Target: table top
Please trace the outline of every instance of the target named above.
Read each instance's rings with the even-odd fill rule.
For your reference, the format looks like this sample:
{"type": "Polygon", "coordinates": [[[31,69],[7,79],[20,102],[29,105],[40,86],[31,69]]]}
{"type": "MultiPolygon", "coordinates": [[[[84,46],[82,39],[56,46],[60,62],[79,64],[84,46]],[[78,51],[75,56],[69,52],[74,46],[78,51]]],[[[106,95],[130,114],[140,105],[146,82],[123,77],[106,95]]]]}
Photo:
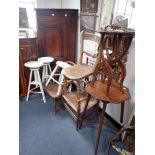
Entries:
{"type": "Polygon", "coordinates": [[[92,74],[94,70],[94,67],[92,66],[87,65],[83,64],[77,64],[72,66],[71,66],[67,68],[65,68],[63,74],[68,78],[72,80],[79,80],[83,78],[92,74]]]}
{"type": "Polygon", "coordinates": [[[135,35],[135,31],[131,30],[103,30],[98,32],[101,34],[118,34],[129,35],[133,35],[134,36],[135,35]]]}

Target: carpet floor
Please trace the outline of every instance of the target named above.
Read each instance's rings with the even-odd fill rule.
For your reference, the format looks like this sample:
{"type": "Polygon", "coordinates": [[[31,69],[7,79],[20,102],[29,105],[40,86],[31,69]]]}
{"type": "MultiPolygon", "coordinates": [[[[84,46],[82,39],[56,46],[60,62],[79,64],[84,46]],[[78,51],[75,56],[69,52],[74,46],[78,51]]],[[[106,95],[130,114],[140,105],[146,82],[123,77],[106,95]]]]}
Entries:
{"type": "MultiPolygon", "coordinates": [[[[20,99],[19,112],[19,155],[92,155],[94,154],[97,132],[98,128],[98,124],[83,124],[82,128],[77,132],[76,129],[76,125],[74,120],[66,110],[59,110],[55,116],[52,107],[52,100],[47,94],[46,97],[47,103],[44,104],[42,100],[40,95],[31,95],[29,100],[30,101],[26,102],[24,97],[21,101],[20,99]]],[[[98,155],[103,155],[106,147],[109,140],[113,134],[109,128],[103,127],[104,132],[102,134],[98,150],[98,155]]],[[[116,151],[110,148],[110,155],[117,155],[116,151]]],[[[124,146],[121,142],[118,143],[119,147],[124,148],[124,146]]]]}

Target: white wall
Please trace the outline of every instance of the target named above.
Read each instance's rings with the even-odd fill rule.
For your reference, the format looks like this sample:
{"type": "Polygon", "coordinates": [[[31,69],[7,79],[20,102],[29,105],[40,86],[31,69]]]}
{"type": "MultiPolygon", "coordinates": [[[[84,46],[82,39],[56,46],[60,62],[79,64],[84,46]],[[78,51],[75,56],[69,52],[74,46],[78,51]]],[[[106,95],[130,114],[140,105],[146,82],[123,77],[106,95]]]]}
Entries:
{"type": "Polygon", "coordinates": [[[75,9],[80,9],[80,0],[62,0],[62,8],[75,9]]]}
{"type": "Polygon", "coordinates": [[[74,9],[79,9],[80,7],[80,0],[36,0],[36,7],[39,8],[59,8],[74,9]]]}
{"type": "Polygon", "coordinates": [[[61,8],[61,0],[36,0],[36,8],[61,8]]]}
{"type": "MultiPolygon", "coordinates": [[[[125,104],[124,117],[124,122],[127,123],[133,109],[134,109],[135,103],[135,41],[134,38],[129,49],[128,59],[126,65],[126,73],[127,71],[126,77],[124,83],[125,86],[129,88],[131,96],[131,98],[128,102],[127,100],[125,104]]],[[[120,118],[120,105],[109,104],[107,107],[107,113],[111,115],[109,116],[112,116],[115,120],[119,122],[120,118]]]]}

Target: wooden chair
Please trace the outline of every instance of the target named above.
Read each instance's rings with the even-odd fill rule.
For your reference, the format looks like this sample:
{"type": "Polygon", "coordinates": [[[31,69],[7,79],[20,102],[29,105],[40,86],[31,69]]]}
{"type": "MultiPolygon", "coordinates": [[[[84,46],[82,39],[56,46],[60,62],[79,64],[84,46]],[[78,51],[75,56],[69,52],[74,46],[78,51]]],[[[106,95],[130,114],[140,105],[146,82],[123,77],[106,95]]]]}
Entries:
{"type": "MultiPolygon", "coordinates": [[[[100,43],[101,37],[102,36],[98,33],[93,33],[82,31],[80,33],[80,55],[79,64],[92,66],[95,67],[99,60],[98,55],[98,48],[100,43]]],[[[93,78],[90,75],[88,78],[88,76],[84,79],[82,79],[83,84],[85,84],[93,78]]]]}
{"type": "MultiPolygon", "coordinates": [[[[84,65],[78,64],[79,65],[75,65],[68,68],[64,69],[64,73],[65,81],[64,88],[65,88],[62,96],[64,101],[64,105],[73,118],[75,119],[76,123],[76,130],[78,130],[79,126],[79,122],[81,121],[81,117],[84,109],[87,97],[87,93],[84,90],[83,86],[81,86],[82,79],[86,78],[87,77],[93,73],[93,67],[88,65],[84,65]],[[74,83],[76,87],[76,90],[72,92],[69,92],[68,89],[69,85],[71,84],[74,83]]],[[[87,109],[91,109],[98,103],[96,99],[92,97],[89,102],[88,107],[87,109]]]]}
{"type": "Polygon", "coordinates": [[[107,104],[118,104],[120,103],[121,105],[120,122],[123,123],[124,105],[124,103],[125,101],[130,99],[130,94],[128,88],[127,89],[124,85],[123,87],[123,82],[126,75],[125,67],[123,63],[121,62],[117,62],[115,63],[119,66],[120,70],[119,78],[115,79],[114,73],[112,67],[111,69],[111,65],[116,65],[114,64],[109,64],[106,59],[102,59],[102,63],[101,61],[96,67],[93,74],[93,80],[87,84],[86,83],[85,89],[88,94],[89,94],[85,106],[82,118],[82,120],[80,123],[80,127],[82,126],[83,118],[85,117],[85,113],[87,109],[88,104],[91,97],[93,97],[97,99],[98,101],[102,101],[103,103],[103,107],[99,122],[99,126],[96,143],[95,151],[95,155],[97,154],[98,147],[101,134],[102,130],[102,126],[105,115],[107,104]]]}
{"type": "Polygon", "coordinates": [[[100,38],[101,40],[100,34],[95,34],[82,31],[80,33],[80,64],[85,64],[92,65],[92,67],[95,63],[97,56],[98,51],[98,47],[100,43],[100,38]],[[88,45],[89,42],[89,47],[88,45]]]}
{"type": "MultiPolygon", "coordinates": [[[[97,62],[97,54],[98,48],[100,41],[100,36],[91,33],[87,33],[83,31],[81,31],[80,36],[80,60],[79,64],[73,66],[68,68],[64,69],[65,83],[66,81],[65,88],[66,88],[62,96],[63,96],[64,101],[64,105],[71,115],[72,115],[76,122],[76,129],[77,131],[79,127],[79,123],[81,119],[82,114],[84,109],[87,96],[87,94],[84,90],[84,87],[87,82],[91,79],[90,76],[92,75],[94,68],[94,67],[97,62]],[[71,84],[74,83],[76,88],[74,92],[68,92],[67,90],[69,85],[71,84]],[[86,48],[87,42],[88,42],[92,45],[90,49],[86,48]]],[[[97,104],[97,100],[96,99],[92,97],[90,100],[88,107],[88,109],[92,109],[97,104]]]]}
{"type": "Polygon", "coordinates": [[[57,61],[56,64],[56,65],[51,74],[48,80],[44,86],[44,89],[53,100],[54,104],[53,102],[54,108],[54,112],[56,115],[57,107],[58,107],[56,103],[56,99],[59,99],[61,97],[63,90],[62,92],[64,82],[63,69],[66,68],[70,67],[70,66],[75,64],[69,61],[65,62],[61,61],[57,61]]]}

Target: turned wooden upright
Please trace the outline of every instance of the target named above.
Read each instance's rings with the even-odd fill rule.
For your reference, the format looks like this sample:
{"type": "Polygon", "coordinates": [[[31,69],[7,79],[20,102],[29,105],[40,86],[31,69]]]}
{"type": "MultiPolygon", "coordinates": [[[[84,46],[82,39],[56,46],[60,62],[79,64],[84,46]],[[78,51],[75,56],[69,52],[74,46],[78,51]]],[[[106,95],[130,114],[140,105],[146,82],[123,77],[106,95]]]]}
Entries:
{"type": "Polygon", "coordinates": [[[100,58],[104,55],[102,54],[103,50],[109,50],[113,52],[109,53],[108,52],[107,58],[109,63],[111,63],[116,62],[122,60],[120,61],[124,63],[128,60],[127,59],[128,50],[131,44],[132,40],[135,35],[135,32],[133,31],[125,30],[104,30],[99,32],[101,35],[101,39],[99,47],[99,50],[100,58]]]}
{"type": "MultiPolygon", "coordinates": [[[[121,104],[120,121],[121,125],[123,122],[124,108],[124,104],[126,100],[130,99],[130,94],[129,90],[125,87],[123,86],[123,82],[125,78],[126,74],[125,64],[127,60],[127,58],[128,50],[130,46],[135,33],[134,31],[111,30],[110,30],[104,30],[99,32],[101,35],[101,39],[100,44],[98,50],[98,62],[96,62],[96,68],[94,72],[94,77],[95,79],[95,74],[100,67],[101,64],[101,69],[105,71],[103,77],[107,80],[98,79],[100,80],[95,80],[89,83],[85,86],[85,89],[89,95],[88,96],[86,103],[85,110],[86,108],[87,110],[87,105],[91,96],[95,97],[98,101],[99,100],[103,102],[103,107],[101,115],[99,122],[99,127],[96,142],[95,151],[95,155],[97,155],[97,152],[99,144],[101,134],[102,130],[102,126],[105,115],[106,109],[107,104],[111,103],[116,104],[121,104]]],[[[85,115],[85,111],[84,109],[84,112],[83,116],[85,115]]],[[[101,72],[99,69],[99,73],[101,74],[101,72]]],[[[80,128],[82,124],[82,120],[80,126],[80,128]]]]}

